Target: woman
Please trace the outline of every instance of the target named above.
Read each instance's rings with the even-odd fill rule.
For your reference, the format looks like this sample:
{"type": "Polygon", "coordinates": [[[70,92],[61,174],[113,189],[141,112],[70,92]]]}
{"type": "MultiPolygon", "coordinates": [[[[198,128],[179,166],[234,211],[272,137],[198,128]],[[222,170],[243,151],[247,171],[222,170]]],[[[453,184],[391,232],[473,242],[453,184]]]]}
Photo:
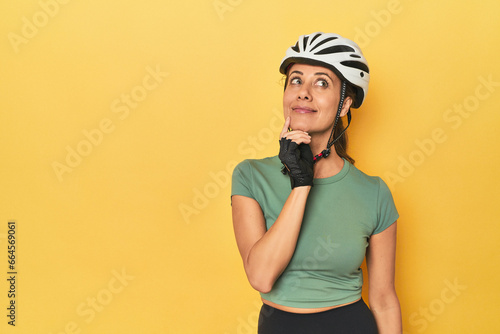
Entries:
{"type": "Polygon", "coordinates": [[[341,117],[347,116],[350,124],[350,107],[357,108],[362,104],[368,88],[369,70],[365,58],[355,43],[338,35],[318,32],[300,37],[296,44],[288,49],[279,70],[286,76],[283,104],[285,123],[280,136],[280,151],[278,156],[257,160],[245,160],[236,167],[233,173],[232,196],[233,223],[237,243],[250,285],[261,293],[263,304],[260,315],[258,332],[262,334],[325,333],[401,333],[401,311],[394,284],[397,212],[389,189],[380,178],[368,176],[353,166],[354,160],[346,153],[347,139],[341,117]],[[361,297],[363,278],[360,266],[366,254],[369,279],[369,309],[361,297]]]}

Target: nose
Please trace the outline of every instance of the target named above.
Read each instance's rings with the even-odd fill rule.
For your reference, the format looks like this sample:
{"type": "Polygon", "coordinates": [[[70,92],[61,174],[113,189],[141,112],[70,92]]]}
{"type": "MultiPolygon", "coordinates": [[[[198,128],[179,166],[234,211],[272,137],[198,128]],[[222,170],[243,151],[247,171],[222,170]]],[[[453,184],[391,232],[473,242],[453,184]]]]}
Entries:
{"type": "Polygon", "coordinates": [[[308,89],[306,86],[307,85],[302,85],[302,86],[299,92],[298,93],[298,99],[301,100],[311,100],[311,98],[312,98],[308,89]]]}

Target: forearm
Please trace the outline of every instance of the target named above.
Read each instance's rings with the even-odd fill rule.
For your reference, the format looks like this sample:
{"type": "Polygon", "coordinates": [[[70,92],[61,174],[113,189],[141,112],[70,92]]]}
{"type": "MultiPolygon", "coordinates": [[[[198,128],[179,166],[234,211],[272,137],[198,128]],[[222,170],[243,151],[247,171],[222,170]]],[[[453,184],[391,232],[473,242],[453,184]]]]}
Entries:
{"type": "Polygon", "coordinates": [[[402,334],[402,328],[401,311],[399,301],[395,292],[379,298],[370,298],[370,307],[375,318],[378,328],[379,334],[402,334]]]}
{"type": "Polygon", "coordinates": [[[306,186],[294,188],[291,192],[284,205],[279,216],[273,225],[251,249],[246,260],[246,270],[249,281],[254,288],[262,292],[269,292],[275,281],[287,266],[294,252],[301,227],[307,198],[311,187],[306,186]]]}

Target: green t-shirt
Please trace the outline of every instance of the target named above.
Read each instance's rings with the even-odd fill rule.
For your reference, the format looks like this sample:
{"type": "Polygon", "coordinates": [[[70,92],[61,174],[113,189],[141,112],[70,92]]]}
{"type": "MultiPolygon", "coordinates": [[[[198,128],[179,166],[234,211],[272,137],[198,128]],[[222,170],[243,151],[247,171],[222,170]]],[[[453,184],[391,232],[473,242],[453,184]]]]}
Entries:
{"type": "MultiPolygon", "coordinates": [[[[378,177],[368,176],[344,159],[344,166],[338,174],[327,178],[315,179],[307,201],[302,225],[295,251],[287,267],[277,280],[269,293],[261,293],[262,298],[278,304],[292,307],[311,308],[333,306],[351,302],[360,298],[363,281],[362,271],[360,267],[363,261],[370,236],[381,232],[394,223],[399,217],[390,191],[385,183],[378,177]]],[[[278,156],[256,160],[246,160],[237,165],[233,173],[232,182],[232,195],[241,195],[255,199],[260,205],[265,218],[267,230],[274,223],[291,191],[289,176],[281,173],[282,165],[278,156]]]]}

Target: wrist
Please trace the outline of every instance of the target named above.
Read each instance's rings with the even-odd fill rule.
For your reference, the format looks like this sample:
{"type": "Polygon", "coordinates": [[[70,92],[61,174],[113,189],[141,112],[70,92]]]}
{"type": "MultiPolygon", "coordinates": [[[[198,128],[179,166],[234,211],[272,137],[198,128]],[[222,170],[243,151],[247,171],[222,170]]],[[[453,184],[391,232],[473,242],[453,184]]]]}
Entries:
{"type": "Polygon", "coordinates": [[[313,175],[305,175],[303,174],[298,176],[294,176],[290,175],[290,180],[291,188],[293,189],[299,187],[305,187],[303,186],[312,187],[313,185],[313,175]]]}
{"type": "Polygon", "coordinates": [[[312,187],[311,185],[306,185],[302,186],[298,186],[293,188],[292,191],[304,193],[309,193],[312,187]]]}

